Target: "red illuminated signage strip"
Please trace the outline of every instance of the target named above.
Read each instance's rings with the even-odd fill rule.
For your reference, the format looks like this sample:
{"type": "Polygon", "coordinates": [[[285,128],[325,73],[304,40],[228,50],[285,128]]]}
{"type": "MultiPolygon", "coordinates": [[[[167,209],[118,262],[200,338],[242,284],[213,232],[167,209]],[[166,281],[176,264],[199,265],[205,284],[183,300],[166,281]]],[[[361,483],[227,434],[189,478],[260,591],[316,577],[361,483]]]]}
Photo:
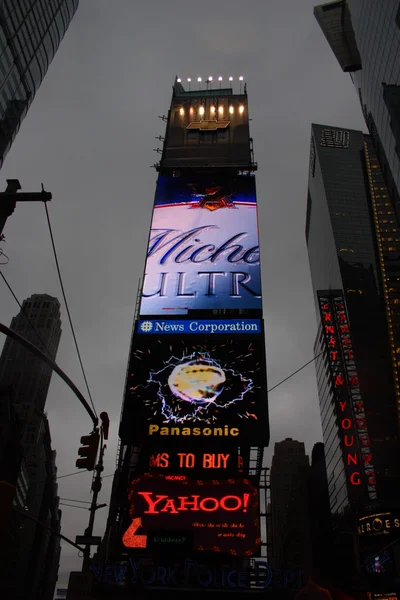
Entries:
{"type": "Polygon", "coordinates": [[[359,385],[359,380],[354,360],[354,356],[349,324],[343,296],[320,296],[319,301],[324,338],[330,366],[332,382],[334,388],[336,404],[345,456],[345,461],[350,483],[357,486],[361,484],[361,471],[364,475],[368,494],[371,499],[376,499],[376,483],[366,419],[362,397],[359,385]]]}

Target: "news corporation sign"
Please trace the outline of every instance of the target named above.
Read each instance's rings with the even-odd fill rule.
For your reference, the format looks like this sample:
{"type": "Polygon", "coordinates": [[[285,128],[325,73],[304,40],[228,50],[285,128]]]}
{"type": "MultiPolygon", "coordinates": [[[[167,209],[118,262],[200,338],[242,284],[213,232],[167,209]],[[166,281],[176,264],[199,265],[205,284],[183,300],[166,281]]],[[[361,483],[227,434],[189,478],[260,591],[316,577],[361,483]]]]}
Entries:
{"type": "Polygon", "coordinates": [[[170,334],[201,334],[205,335],[222,334],[262,334],[261,319],[215,320],[169,320],[147,319],[145,320],[139,320],[136,333],[139,334],[149,335],[153,334],[157,335],[170,334]]]}

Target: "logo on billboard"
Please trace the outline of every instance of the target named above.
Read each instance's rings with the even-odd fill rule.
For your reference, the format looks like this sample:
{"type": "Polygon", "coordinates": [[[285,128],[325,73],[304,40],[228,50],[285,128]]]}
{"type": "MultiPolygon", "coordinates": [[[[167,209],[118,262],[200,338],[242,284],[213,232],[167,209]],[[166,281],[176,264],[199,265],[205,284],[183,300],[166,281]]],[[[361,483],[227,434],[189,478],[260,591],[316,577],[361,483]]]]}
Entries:
{"type": "Polygon", "coordinates": [[[262,333],[261,319],[248,319],[236,320],[233,319],[229,320],[152,320],[138,321],[137,334],[228,334],[262,333]]]}
{"type": "Polygon", "coordinates": [[[166,338],[139,335],[132,348],[128,373],[123,417],[121,427],[125,427],[128,435],[142,439],[149,436],[163,440],[179,436],[185,437],[218,439],[219,444],[233,442],[240,444],[246,437],[254,444],[265,445],[268,440],[267,395],[266,390],[264,345],[262,335],[246,339],[241,336],[212,338],[208,335],[196,337],[196,344],[191,336],[170,336],[166,338]]]}
{"type": "Polygon", "coordinates": [[[191,534],[194,550],[203,551],[217,551],[240,556],[253,555],[261,543],[259,527],[258,504],[258,492],[248,479],[231,479],[224,481],[188,481],[183,475],[176,479],[172,476],[152,475],[148,474],[140,477],[132,482],[129,490],[128,497],[132,522],[124,534],[122,540],[125,546],[131,548],[146,548],[148,543],[148,531],[162,531],[166,533],[179,531],[191,534]]]}
{"type": "Polygon", "coordinates": [[[219,177],[217,182],[214,178],[197,175],[193,178],[185,177],[174,178],[159,176],[147,255],[145,274],[140,311],[140,315],[188,314],[188,310],[237,309],[261,309],[261,283],[256,201],[254,176],[238,176],[230,179],[219,177]]]}
{"type": "Polygon", "coordinates": [[[147,333],[148,333],[152,332],[153,328],[153,323],[150,321],[141,321],[139,324],[139,328],[140,332],[147,333]]]}

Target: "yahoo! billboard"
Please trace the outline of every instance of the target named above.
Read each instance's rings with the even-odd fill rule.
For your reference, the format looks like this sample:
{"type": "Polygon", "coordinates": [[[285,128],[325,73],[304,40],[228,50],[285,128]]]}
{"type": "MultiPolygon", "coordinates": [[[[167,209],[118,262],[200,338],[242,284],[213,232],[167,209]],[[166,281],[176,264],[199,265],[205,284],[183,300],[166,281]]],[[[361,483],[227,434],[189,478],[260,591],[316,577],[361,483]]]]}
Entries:
{"type": "Polygon", "coordinates": [[[192,176],[170,177],[159,175],[156,192],[141,300],[140,315],[184,315],[192,311],[200,311],[216,309],[261,309],[261,285],[255,180],[253,176],[216,177],[197,175],[192,176]]]}
{"type": "Polygon", "coordinates": [[[122,541],[126,547],[138,550],[142,550],[148,547],[148,533],[163,531],[167,538],[177,541],[176,531],[191,536],[193,550],[218,552],[241,556],[252,556],[260,546],[259,509],[258,490],[248,479],[209,480],[189,480],[184,476],[167,476],[147,474],[132,481],[129,490],[128,499],[131,522],[123,535],[122,541]]]}

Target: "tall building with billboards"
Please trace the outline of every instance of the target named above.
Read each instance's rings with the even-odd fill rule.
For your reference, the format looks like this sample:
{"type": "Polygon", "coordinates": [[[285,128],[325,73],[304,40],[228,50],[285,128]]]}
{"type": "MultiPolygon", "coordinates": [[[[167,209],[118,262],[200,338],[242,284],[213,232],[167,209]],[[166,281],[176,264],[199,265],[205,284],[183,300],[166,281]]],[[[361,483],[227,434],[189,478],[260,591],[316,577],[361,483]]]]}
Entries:
{"type": "Polygon", "coordinates": [[[398,217],[400,217],[400,119],[399,115],[400,87],[400,57],[398,49],[400,38],[400,9],[398,0],[338,0],[315,6],[314,14],[341,68],[350,75],[356,89],[377,157],[382,168],[384,178],[398,217]]]}
{"type": "MultiPolygon", "coordinates": [[[[336,530],[342,537],[340,544],[343,557],[348,552],[348,566],[354,554],[354,544],[358,516],[381,510],[392,511],[399,507],[398,435],[400,326],[400,272],[399,268],[400,232],[370,137],[357,131],[312,124],[306,229],[306,236],[317,317],[319,325],[315,345],[316,367],[331,512],[336,530]]],[[[349,571],[349,587],[354,574],[349,571]]]]}
{"type": "Polygon", "coordinates": [[[10,148],[52,60],[77,9],[79,0],[1,0],[0,5],[0,169],[10,148]]]}
{"type": "MultiPolygon", "coordinates": [[[[238,83],[239,93],[234,93],[232,82],[224,86],[221,78],[214,86],[211,78],[195,90],[185,89],[179,79],[175,80],[160,163],[156,165],[158,176],[143,280],[133,329],[119,433],[121,441],[105,540],[100,553],[109,563],[128,564],[130,560],[151,560],[163,565],[172,560],[193,560],[191,564],[242,565],[261,553],[259,491],[263,452],[269,441],[265,350],[254,163],[249,127],[247,92],[241,78],[238,83]]],[[[193,575],[179,586],[193,588],[198,569],[194,567],[193,575]]]]}

